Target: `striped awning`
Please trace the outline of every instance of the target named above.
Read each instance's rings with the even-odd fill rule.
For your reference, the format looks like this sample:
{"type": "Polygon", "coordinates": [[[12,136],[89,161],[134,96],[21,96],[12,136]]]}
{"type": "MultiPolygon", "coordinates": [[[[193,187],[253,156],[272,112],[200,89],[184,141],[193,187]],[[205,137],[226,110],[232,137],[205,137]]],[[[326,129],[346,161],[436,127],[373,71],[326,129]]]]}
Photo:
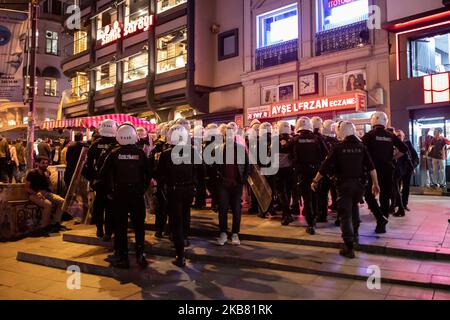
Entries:
{"type": "Polygon", "coordinates": [[[137,118],[129,115],[123,114],[110,114],[106,115],[94,116],[91,117],[77,118],[60,120],[48,121],[42,123],[41,128],[47,130],[67,128],[98,128],[100,122],[107,119],[111,119],[116,121],[118,125],[128,122],[132,123],[136,127],[142,127],[146,128],[150,132],[154,132],[156,129],[156,124],[151,123],[143,119],[137,118]]]}

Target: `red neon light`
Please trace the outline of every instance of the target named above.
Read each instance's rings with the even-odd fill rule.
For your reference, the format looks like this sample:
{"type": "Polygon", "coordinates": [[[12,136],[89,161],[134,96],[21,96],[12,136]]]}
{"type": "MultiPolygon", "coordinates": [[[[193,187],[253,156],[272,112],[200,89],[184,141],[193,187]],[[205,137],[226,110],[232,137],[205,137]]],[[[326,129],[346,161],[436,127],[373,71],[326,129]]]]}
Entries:
{"type": "Polygon", "coordinates": [[[395,25],[389,27],[386,29],[394,31],[395,30],[402,29],[416,25],[431,22],[437,20],[439,20],[447,17],[450,16],[450,11],[447,11],[443,12],[424,17],[423,17],[409,21],[395,24],[395,25]]]}
{"type": "Polygon", "coordinates": [[[147,31],[154,23],[154,15],[144,16],[140,17],[136,20],[129,22],[127,21],[123,27],[123,29],[118,21],[114,22],[111,29],[110,25],[106,26],[100,31],[99,40],[101,40],[101,44],[102,46],[113,42],[121,38],[135,33],[139,31],[147,31]]]}
{"type": "Polygon", "coordinates": [[[396,57],[397,80],[400,80],[400,63],[399,58],[400,60],[399,54],[400,50],[399,41],[399,36],[401,35],[410,33],[427,29],[444,25],[450,24],[450,20],[426,26],[413,29],[397,33],[396,34],[396,50],[397,48],[396,57]]]}
{"type": "Polygon", "coordinates": [[[366,97],[364,93],[357,92],[353,92],[337,96],[329,97],[317,98],[292,102],[276,103],[270,105],[251,108],[247,108],[248,120],[295,116],[300,115],[342,110],[349,110],[364,111],[366,108],[366,97]]]}
{"type": "Polygon", "coordinates": [[[444,102],[450,102],[450,73],[442,73],[433,75],[425,76],[423,81],[424,81],[423,85],[424,91],[424,100],[425,104],[428,104],[444,102]]]}
{"type": "Polygon", "coordinates": [[[333,8],[350,3],[356,0],[328,0],[328,8],[333,8]]]}

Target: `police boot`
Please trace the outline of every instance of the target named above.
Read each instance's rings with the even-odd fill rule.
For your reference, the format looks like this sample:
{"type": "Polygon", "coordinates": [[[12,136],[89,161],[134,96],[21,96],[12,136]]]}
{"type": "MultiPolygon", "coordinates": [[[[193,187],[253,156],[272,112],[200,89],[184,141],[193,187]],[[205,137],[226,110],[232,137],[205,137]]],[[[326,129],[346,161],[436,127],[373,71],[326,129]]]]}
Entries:
{"type": "Polygon", "coordinates": [[[354,236],[353,243],[355,248],[358,249],[359,247],[359,235],[358,231],[355,231],[354,236]]]}
{"type": "Polygon", "coordinates": [[[143,268],[145,268],[148,266],[148,262],[144,254],[144,246],[137,246],[136,249],[136,258],[137,264],[143,268]]]}
{"type": "Polygon", "coordinates": [[[124,254],[118,254],[117,260],[114,260],[111,262],[114,267],[122,269],[129,269],[130,267],[129,261],[128,258],[128,254],[122,253],[124,254]]]}
{"type": "Polygon", "coordinates": [[[387,218],[383,216],[381,221],[378,221],[377,224],[375,231],[375,233],[379,234],[383,234],[386,233],[386,226],[388,222],[388,220],[387,218]]]}
{"type": "Polygon", "coordinates": [[[306,230],[307,233],[311,235],[315,235],[315,228],[312,226],[308,226],[306,230]]]}
{"type": "Polygon", "coordinates": [[[355,253],[353,247],[353,243],[351,242],[347,242],[349,243],[344,243],[344,245],[342,249],[340,251],[340,255],[344,256],[345,257],[350,259],[354,259],[355,257],[355,253]]]}
{"type": "Polygon", "coordinates": [[[404,217],[405,215],[405,209],[401,208],[399,208],[397,212],[392,215],[395,217],[404,217]]]}
{"type": "Polygon", "coordinates": [[[172,264],[181,268],[185,267],[186,263],[184,256],[177,256],[172,262],[172,264]]]}
{"type": "Polygon", "coordinates": [[[291,214],[294,216],[299,216],[300,214],[300,208],[301,207],[297,206],[294,205],[291,209],[291,214]]]}

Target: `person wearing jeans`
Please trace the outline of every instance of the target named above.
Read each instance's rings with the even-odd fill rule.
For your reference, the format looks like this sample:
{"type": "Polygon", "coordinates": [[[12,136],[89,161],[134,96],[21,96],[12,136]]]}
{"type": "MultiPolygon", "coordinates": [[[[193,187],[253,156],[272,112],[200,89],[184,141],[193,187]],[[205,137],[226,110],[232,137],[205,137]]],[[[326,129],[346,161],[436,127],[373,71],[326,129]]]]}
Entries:
{"type": "Polygon", "coordinates": [[[220,236],[217,241],[219,245],[223,246],[228,240],[227,232],[228,228],[227,214],[230,207],[233,215],[232,232],[232,245],[240,245],[239,237],[241,218],[241,205],[243,189],[249,175],[249,158],[245,146],[235,141],[235,129],[228,124],[226,136],[226,143],[218,147],[217,153],[220,152],[223,160],[222,164],[216,165],[216,170],[218,177],[218,185],[219,221],[220,236]],[[234,157],[228,156],[227,158],[227,153],[234,153],[234,157]]]}
{"type": "Polygon", "coordinates": [[[446,182],[445,175],[445,169],[446,149],[446,145],[450,145],[450,140],[442,136],[442,128],[437,128],[434,132],[434,138],[431,145],[429,154],[431,158],[433,171],[433,181],[436,186],[440,187],[444,187],[446,182]]]}

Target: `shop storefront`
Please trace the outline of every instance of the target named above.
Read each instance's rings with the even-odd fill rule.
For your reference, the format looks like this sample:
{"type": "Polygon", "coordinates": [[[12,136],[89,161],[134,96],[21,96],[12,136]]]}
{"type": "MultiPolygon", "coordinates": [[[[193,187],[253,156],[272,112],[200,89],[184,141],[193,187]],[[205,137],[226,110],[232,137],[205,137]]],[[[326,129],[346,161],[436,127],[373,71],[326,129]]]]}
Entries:
{"type": "Polygon", "coordinates": [[[269,122],[273,124],[281,120],[288,121],[291,125],[295,125],[296,120],[303,115],[309,117],[318,116],[325,120],[327,119],[340,120],[353,120],[357,126],[358,132],[361,135],[368,131],[370,115],[367,111],[367,94],[363,91],[355,91],[339,95],[327,97],[311,98],[304,98],[298,101],[280,102],[271,104],[247,109],[247,117],[248,123],[255,119],[269,122]]]}

